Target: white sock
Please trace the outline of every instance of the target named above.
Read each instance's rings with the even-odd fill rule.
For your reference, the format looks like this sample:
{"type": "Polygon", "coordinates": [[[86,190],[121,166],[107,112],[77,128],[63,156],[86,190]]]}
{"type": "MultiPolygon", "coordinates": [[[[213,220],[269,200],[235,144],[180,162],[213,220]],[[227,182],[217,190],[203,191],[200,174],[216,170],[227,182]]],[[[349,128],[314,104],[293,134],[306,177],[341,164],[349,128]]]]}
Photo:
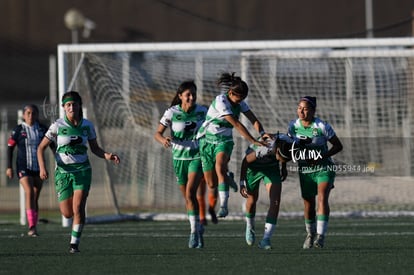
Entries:
{"type": "Polygon", "coordinates": [[[196,233],[197,231],[197,224],[196,220],[197,220],[195,215],[189,215],[188,217],[190,224],[190,233],[196,233]]]}
{"type": "Polygon", "coordinates": [[[328,225],[328,221],[320,220],[318,220],[317,223],[317,234],[321,235],[325,235],[327,231],[328,225]]]}
{"type": "Polygon", "coordinates": [[[269,239],[271,238],[274,231],[276,227],[276,225],[274,224],[269,223],[265,223],[264,234],[263,239],[269,239]]]}
{"type": "Polygon", "coordinates": [[[255,226],[255,221],[254,217],[245,217],[246,221],[246,226],[249,228],[253,228],[254,230],[255,226]]]}

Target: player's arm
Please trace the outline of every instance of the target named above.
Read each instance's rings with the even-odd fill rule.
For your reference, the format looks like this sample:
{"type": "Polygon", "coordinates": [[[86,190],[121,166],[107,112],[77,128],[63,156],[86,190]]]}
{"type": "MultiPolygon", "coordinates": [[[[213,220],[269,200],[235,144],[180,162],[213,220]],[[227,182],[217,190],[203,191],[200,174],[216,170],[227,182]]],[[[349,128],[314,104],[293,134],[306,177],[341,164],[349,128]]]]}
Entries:
{"type": "Polygon", "coordinates": [[[281,173],[280,177],[282,182],[286,179],[288,174],[287,170],[287,166],[286,163],[288,162],[283,161],[285,162],[281,162],[281,173]]]}
{"type": "Polygon", "coordinates": [[[243,113],[248,119],[252,124],[253,126],[260,135],[261,137],[265,137],[268,138],[269,136],[265,131],[262,124],[261,123],[257,118],[254,113],[250,110],[247,111],[243,113]]]}
{"type": "Polygon", "coordinates": [[[40,173],[40,178],[43,180],[47,179],[48,175],[48,172],[46,168],[44,153],[47,147],[49,147],[51,140],[50,140],[46,137],[44,137],[38,146],[37,152],[37,156],[40,173]]]}
{"type": "Polygon", "coordinates": [[[226,115],[222,117],[227,121],[239,132],[241,136],[248,140],[251,144],[254,144],[258,146],[264,146],[267,144],[263,141],[257,141],[249,132],[241,122],[232,115],[226,115]]]}
{"type": "Polygon", "coordinates": [[[342,151],[343,147],[342,143],[336,135],[334,135],[329,141],[332,145],[331,147],[326,154],[323,155],[323,158],[328,158],[336,154],[341,151],[342,151]]]}
{"type": "Polygon", "coordinates": [[[95,139],[92,139],[88,140],[91,151],[97,156],[101,158],[103,158],[107,160],[112,160],[115,164],[119,164],[120,163],[120,159],[119,156],[113,153],[108,153],[106,152],[98,145],[96,137],[95,139]]]}
{"type": "Polygon", "coordinates": [[[161,144],[166,148],[170,147],[171,145],[172,138],[169,136],[164,137],[164,133],[167,128],[167,127],[160,123],[158,126],[158,127],[155,134],[154,135],[154,139],[161,144]]]}
{"type": "Polygon", "coordinates": [[[255,151],[252,151],[245,156],[242,161],[240,175],[240,194],[245,198],[249,197],[248,196],[246,186],[247,171],[248,165],[256,160],[256,156],[255,151]]]}

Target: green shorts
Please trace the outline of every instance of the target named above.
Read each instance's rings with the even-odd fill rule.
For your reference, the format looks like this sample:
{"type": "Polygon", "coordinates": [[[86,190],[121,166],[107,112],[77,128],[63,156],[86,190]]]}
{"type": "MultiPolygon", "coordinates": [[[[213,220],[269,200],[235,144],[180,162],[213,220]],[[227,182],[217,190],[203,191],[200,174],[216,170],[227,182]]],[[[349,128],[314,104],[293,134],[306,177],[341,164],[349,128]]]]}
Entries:
{"type": "Polygon", "coordinates": [[[201,138],[203,139],[200,139],[200,152],[202,164],[202,169],[204,172],[211,171],[215,169],[216,157],[218,153],[223,152],[230,157],[232,153],[234,145],[234,142],[232,141],[223,142],[215,144],[216,143],[210,143],[205,140],[205,138],[201,138]]]}
{"type": "Polygon", "coordinates": [[[250,168],[250,166],[247,170],[246,183],[246,187],[249,193],[251,193],[259,189],[261,179],[265,185],[270,184],[281,184],[280,171],[279,165],[276,165],[272,167],[260,168],[261,169],[255,168],[250,168]]]}
{"type": "Polygon", "coordinates": [[[333,171],[322,170],[320,171],[308,173],[299,173],[299,177],[302,197],[305,198],[315,197],[316,196],[318,192],[317,188],[318,184],[325,182],[329,183],[332,188],[333,186],[334,181],[336,173],[333,171]]]}
{"type": "Polygon", "coordinates": [[[199,174],[202,175],[203,171],[202,173],[201,159],[197,159],[193,160],[173,160],[174,171],[175,171],[178,186],[179,185],[183,185],[187,183],[188,179],[188,174],[194,172],[199,174]]]}
{"type": "Polygon", "coordinates": [[[88,193],[90,189],[91,181],[91,169],[88,169],[77,172],[70,172],[72,173],[62,172],[58,167],[55,171],[55,186],[57,197],[59,202],[63,201],[73,196],[74,190],[83,190],[88,193]]]}

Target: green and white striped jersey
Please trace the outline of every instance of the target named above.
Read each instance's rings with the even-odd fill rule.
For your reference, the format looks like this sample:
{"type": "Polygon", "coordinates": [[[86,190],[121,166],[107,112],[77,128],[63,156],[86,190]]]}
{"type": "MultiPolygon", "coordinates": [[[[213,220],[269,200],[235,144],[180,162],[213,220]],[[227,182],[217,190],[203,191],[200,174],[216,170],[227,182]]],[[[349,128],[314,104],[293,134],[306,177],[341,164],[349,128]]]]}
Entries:
{"type": "MultiPolygon", "coordinates": [[[[308,160],[316,160],[328,151],[328,140],[335,136],[336,134],[330,124],[322,120],[317,117],[315,117],[311,125],[307,127],[303,126],[300,119],[292,120],[289,124],[288,128],[288,132],[293,138],[297,137],[297,141],[306,137],[310,138],[311,142],[303,146],[292,154],[296,157],[293,160],[298,162],[299,167],[304,167],[308,166],[308,160]]],[[[331,157],[323,161],[322,166],[326,165],[333,164],[331,157]]],[[[312,172],[312,167],[309,167],[308,171],[312,172]]]]}
{"type": "Polygon", "coordinates": [[[87,148],[88,140],[96,139],[96,133],[93,124],[89,120],[83,119],[77,127],[71,124],[66,117],[57,119],[49,128],[45,135],[50,140],[56,143],[57,146],[55,155],[57,166],[61,172],[72,172],[84,170],[90,168],[90,165],[87,152],[87,148]]]}
{"type": "Polygon", "coordinates": [[[188,160],[200,158],[198,141],[196,137],[197,132],[204,121],[207,113],[207,108],[204,106],[196,104],[192,111],[188,113],[183,110],[180,105],[173,106],[167,109],[160,120],[160,124],[170,128],[172,139],[172,147],[173,159],[178,160],[188,160]]]}
{"type": "Polygon", "coordinates": [[[204,136],[207,142],[212,143],[218,143],[225,142],[233,140],[232,129],[233,131],[233,126],[228,122],[224,118],[225,115],[232,115],[238,119],[240,117],[240,113],[246,112],[250,110],[248,104],[244,101],[237,105],[232,105],[227,96],[227,94],[221,94],[216,97],[212,102],[209,108],[207,113],[206,120],[203,124],[199,131],[198,137],[204,136]]]}

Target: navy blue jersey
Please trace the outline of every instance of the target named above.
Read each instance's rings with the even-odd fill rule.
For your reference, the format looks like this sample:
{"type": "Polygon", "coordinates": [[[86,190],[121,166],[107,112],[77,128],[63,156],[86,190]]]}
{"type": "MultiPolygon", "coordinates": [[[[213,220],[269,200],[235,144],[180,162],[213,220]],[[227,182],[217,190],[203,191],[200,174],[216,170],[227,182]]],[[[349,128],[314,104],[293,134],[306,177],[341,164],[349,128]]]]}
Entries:
{"type": "Polygon", "coordinates": [[[16,126],[13,130],[8,140],[8,168],[12,168],[13,150],[17,146],[16,170],[17,172],[22,170],[39,171],[39,167],[37,159],[37,149],[47,130],[47,127],[37,122],[31,126],[30,126],[23,122],[22,124],[16,126]]]}

